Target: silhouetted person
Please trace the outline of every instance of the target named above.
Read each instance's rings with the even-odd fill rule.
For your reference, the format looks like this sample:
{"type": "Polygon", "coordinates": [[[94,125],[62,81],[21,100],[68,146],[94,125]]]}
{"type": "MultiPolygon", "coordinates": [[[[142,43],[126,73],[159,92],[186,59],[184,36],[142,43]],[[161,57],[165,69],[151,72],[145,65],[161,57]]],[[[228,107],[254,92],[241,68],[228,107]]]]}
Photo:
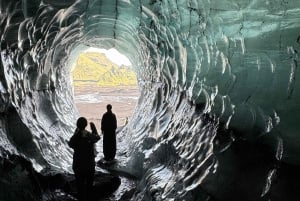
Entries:
{"type": "Polygon", "coordinates": [[[72,167],[75,174],[76,184],[77,184],[78,198],[79,201],[83,201],[90,200],[91,198],[93,184],[95,169],[95,158],[94,145],[100,138],[97,132],[95,125],[91,121],[90,125],[92,133],[86,130],[85,129],[87,125],[87,121],[85,117],[80,117],[77,121],[77,127],[74,133],[69,142],[69,146],[74,149],[73,159],[73,163],[72,167]]]}
{"type": "Polygon", "coordinates": [[[107,161],[113,160],[115,158],[116,150],[116,135],[117,121],[116,117],[114,113],[112,113],[112,107],[109,103],[106,108],[107,108],[107,112],[103,114],[101,122],[101,130],[103,134],[103,147],[104,159],[107,161]]]}

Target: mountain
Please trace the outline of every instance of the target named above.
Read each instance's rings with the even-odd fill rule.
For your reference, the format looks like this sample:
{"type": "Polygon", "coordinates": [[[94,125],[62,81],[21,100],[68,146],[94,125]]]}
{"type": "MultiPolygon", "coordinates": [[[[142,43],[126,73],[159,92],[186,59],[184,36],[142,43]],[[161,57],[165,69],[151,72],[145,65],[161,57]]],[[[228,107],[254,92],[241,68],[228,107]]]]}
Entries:
{"type": "Polygon", "coordinates": [[[73,82],[74,86],[88,85],[109,86],[137,86],[137,79],[135,73],[130,66],[123,66],[125,65],[120,66],[110,61],[104,54],[95,52],[88,52],[86,53],[82,53],[79,57],[76,64],[75,68],[72,72],[73,82]]]}

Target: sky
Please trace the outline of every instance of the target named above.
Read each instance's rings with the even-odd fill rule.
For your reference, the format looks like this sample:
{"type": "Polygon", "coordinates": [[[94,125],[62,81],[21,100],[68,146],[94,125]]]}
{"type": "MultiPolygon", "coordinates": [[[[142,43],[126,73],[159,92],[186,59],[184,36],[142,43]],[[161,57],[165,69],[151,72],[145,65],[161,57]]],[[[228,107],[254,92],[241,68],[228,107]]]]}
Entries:
{"type": "Polygon", "coordinates": [[[84,51],[87,52],[97,52],[105,54],[107,58],[113,62],[114,63],[120,66],[123,65],[130,66],[132,65],[128,58],[116,50],[117,49],[112,48],[108,50],[106,49],[100,49],[91,47],[84,51]]]}

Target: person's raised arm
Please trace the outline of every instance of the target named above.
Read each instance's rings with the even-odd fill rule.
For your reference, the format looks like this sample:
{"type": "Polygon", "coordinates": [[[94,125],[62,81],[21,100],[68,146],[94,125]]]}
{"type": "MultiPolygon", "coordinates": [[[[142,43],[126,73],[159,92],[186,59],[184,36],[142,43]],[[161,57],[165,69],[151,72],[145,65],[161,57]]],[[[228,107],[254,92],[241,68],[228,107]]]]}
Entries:
{"type": "Polygon", "coordinates": [[[92,140],[93,142],[97,142],[100,138],[100,137],[97,131],[95,124],[92,122],[90,122],[90,126],[92,133],[92,140]]]}

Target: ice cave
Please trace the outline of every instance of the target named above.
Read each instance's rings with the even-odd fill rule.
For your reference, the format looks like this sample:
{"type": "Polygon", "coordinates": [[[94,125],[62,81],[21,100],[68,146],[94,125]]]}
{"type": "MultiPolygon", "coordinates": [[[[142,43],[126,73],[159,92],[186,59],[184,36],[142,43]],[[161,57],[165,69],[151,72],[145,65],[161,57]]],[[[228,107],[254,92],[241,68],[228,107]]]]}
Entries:
{"type": "Polygon", "coordinates": [[[121,130],[117,153],[118,163],[114,170],[134,177],[135,188],[117,192],[122,201],[122,195],[131,192],[127,200],[222,201],[299,201],[300,172],[300,122],[300,85],[299,81],[300,21],[300,1],[296,0],[135,0],[0,0],[0,35],[1,39],[0,82],[0,200],[73,200],[55,187],[49,188],[37,182],[36,176],[53,179],[50,175],[54,173],[72,174],[72,151],[66,144],[73,132],[78,114],[75,107],[70,79],[70,67],[80,53],[89,48],[116,49],[130,59],[138,78],[139,96],[137,105],[131,121],[121,130]]]}

